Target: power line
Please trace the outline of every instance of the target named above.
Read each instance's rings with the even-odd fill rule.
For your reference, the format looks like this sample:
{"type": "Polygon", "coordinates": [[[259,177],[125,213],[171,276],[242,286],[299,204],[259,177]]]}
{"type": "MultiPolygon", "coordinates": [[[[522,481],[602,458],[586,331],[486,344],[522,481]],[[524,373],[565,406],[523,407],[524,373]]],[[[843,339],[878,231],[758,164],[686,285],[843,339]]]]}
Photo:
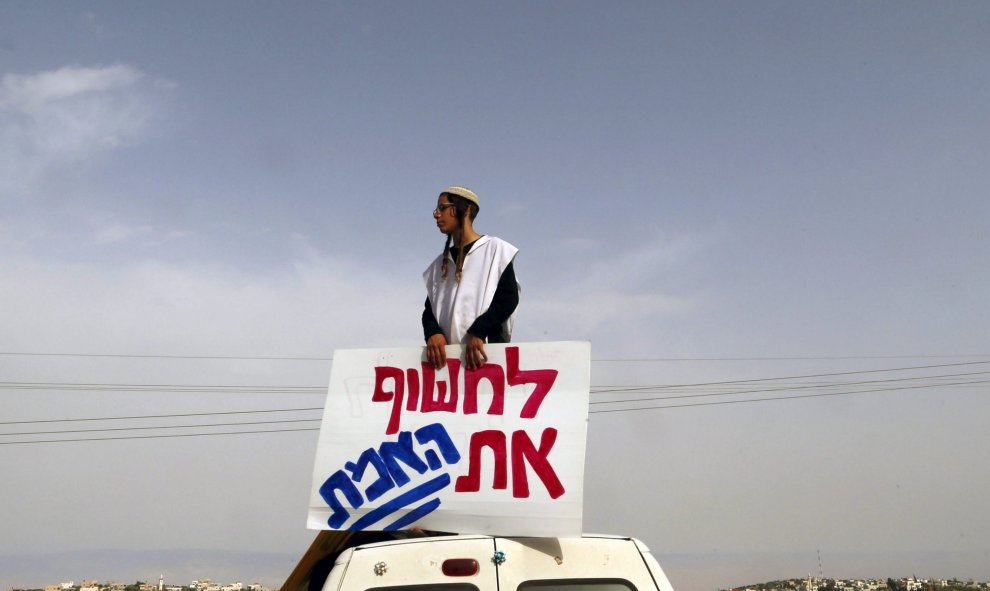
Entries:
{"type": "Polygon", "coordinates": [[[990,380],[984,380],[932,385],[905,386],[867,390],[859,390],[843,392],[827,392],[823,393],[751,399],[705,402],[671,405],[651,406],[645,407],[613,409],[589,410],[589,414],[641,411],[663,409],[735,404],[784,400],[789,400],[830,396],[838,396],[882,392],[902,390],[965,385],[983,384],[990,383],[990,380]]]}
{"type": "MultiPolygon", "coordinates": [[[[631,403],[679,398],[690,398],[773,392],[819,388],[829,388],[878,383],[887,383],[925,379],[941,379],[971,375],[982,375],[987,372],[979,372],[925,376],[856,382],[841,382],[793,385],[757,390],[752,389],[717,392],[691,392],[701,387],[725,386],[795,379],[840,376],[985,364],[990,362],[968,362],[964,363],[902,367],[885,369],[775,377],[673,385],[654,385],[614,388],[592,392],[598,394],[613,392],[640,392],[681,389],[692,393],[682,395],[622,400],[591,401],[591,405],[631,403]]],[[[297,393],[301,390],[314,390],[323,395],[325,387],[306,387],[268,388],[244,385],[228,386],[214,386],[159,384],[115,384],[45,383],[44,386],[56,386],[91,389],[118,390],[163,390],[204,392],[209,388],[231,388],[252,393],[279,393],[287,391],[297,393]]],[[[30,424],[87,421],[144,419],[282,412],[311,411],[322,410],[319,406],[305,408],[267,409],[235,411],[124,416],[120,417],[95,417],[1,421],[0,425],[30,424]]],[[[0,382],[0,387],[41,386],[41,383],[14,382],[0,382]]],[[[623,409],[611,409],[610,413],[623,409]]]]}
{"type": "MultiPolygon", "coordinates": [[[[990,353],[985,354],[920,354],[829,356],[756,356],[734,357],[663,357],[641,358],[599,358],[591,361],[604,363],[643,362],[748,361],[793,361],[816,360],[860,360],[883,359],[923,359],[986,358],[990,357],[990,353]]],[[[0,356],[92,358],[149,359],[223,360],[272,361],[332,361],[333,357],[303,356],[261,356],[205,355],[145,354],[85,353],[63,352],[27,352],[7,351],[0,352],[0,356]]]]}
{"type": "MultiPolygon", "coordinates": [[[[290,386],[212,385],[162,384],[91,383],[75,382],[31,382],[8,381],[0,383],[0,389],[96,390],[109,391],[158,391],[204,393],[297,394],[322,394],[326,392],[326,386],[290,386]]],[[[990,364],[989,360],[957,363],[909,366],[903,367],[773,377],[680,384],[610,387],[592,387],[592,393],[599,394],[614,392],[648,391],[660,389],[691,388],[706,386],[728,385],[771,381],[792,380],[853,375],[954,367],[990,364]]]]}
{"type": "Polygon", "coordinates": [[[692,362],[729,361],[817,361],[895,359],[941,359],[964,358],[989,358],[990,354],[930,354],[910,355],[903,354],[899,355],[866,355],[844,356],[763,356],[741,357],[666,357],[644,358],[601,358],[591,360],[595,362],[675,362],[688,361],[692,362]]]}
{"type": "Polygon", "coordinates": [[[823,377],[830,377],[876,373],[882,373],[898,371],[912,371],[916,370],[990,364],[990,361],[970,362],[903,367],[895,368],[826,373],[749,379],[708,382],[685,384],[626,387],[594,391],[594,393],[625,392],[641,390],[649,390],[705,386],[726,385],[772,381],[805,379],[823,377]]]}
{"type": "Polygon", "coordinates": [[[81,390],[126,391],[136,392],[145,391],[160,391],[202,393],[253,393],[308,394],[316,392],[323,393],[327,390],[325,386],[261,386],[239,385],[194,385],[172,384],[128,384],[104,383],[49,382],[0,382],[0,389],[51,390],[64,390],[68,391],[81,390]]]}
{"type": "Polygon", "coordinates": [[[192,417],[199,416],[210,416],[243,414],[264,413],[310,411],[323,410],[323,407],[310,407],[308,408],[270,409],[258,410],[228,411],[216,412],[184,413],[149,415],[144,415],[109,417],[93,417],[69,419],[57,419],[10,421],[0,422],[1,425],[51,423],[66,422],[101,421],[116,420],[128,420],[139,419],[192,417]]]}
{"type": "Polygon", "coordinates": [[[332,361],[332,357],[302,357],[280,356],[224,356],[149,354],[110,354],[88,353],[70,353],[64,352],[54,353],[32,352],[0,352],[0,356],[56,357],[118,358],[153,359],[180,359],[203,360],[247,360],[270,361],[332,361]]]}
{"type": "MultiPolygon", "coordinates": [[[[628,408],[590,410],[589,414],[624,412],[640,412],[650,410],[758,402],[763,402],[832,396],[840,396],[951,386],[960,386],[990,383],[990,380],[971,380],[967,381],[938,384],[923,384],[915,386],[900,386],[867,390],[852,390],[844,392],[824,392],[813,394],[802,394],[790,396],[777,396],[749,399],[708,402],[628,408]]],[[[190,428],[219,427],[288,423],[314,422],[322,419],[292,419],[286,420],[242,422],[189,425],[178,425],[67,430],[10,433],[0,434],[9,436],[18,435],[22,436],[117,431],[127,431],[190,428]]],[[[322,410],[316,407],[311,409],[289,409],[266,411],[232,411],[224,413],[189,413],[182,415],[147,415],[151,417],[188,416],[198,416],[214,414],[233,414],[259,412],[282,412],[286,410],[322,410]]],[[[141,439],[150,437],[124,437],[76,439],[56,441],[102,441],[116,439],[141,439]]],[[[129,417],[109,417],[105,419],[77,419],[80,420],[115,420],[129,417]]],[[[198,433],[186,435],[219,435],[224,433],[198,433]]],[[[283,432],[279,431],[252,431],[249,433],[283,432]]],[[[708,396],[701,394],[674,398],[708,396]]],[[[0,445],[16,443],[35,443],[33,442],[7,442],[0,445]]],[[[239,434],[243,432],[238,431],[230,434],[239,434]]],[[[54,442],[45,440],[38,443],[54,442]]],[[[661,398],[658,400],[667,400],[670,398],[661,398]]],[[[55,422],[53,421],[36,421],[40,422],[55,422]]],[[[304,430],[319,430],[317,429],[300,429],[304,430]]]]}
{"type": "MultiPolygon", "coordinates": [[[[650,410],[735,404],[811,398],[860,394],[932,387],[931,385],[919,385],[880,389],[843,392],[834,392],[791,396],[741,400],[706,402],[675,405],[655,406],[648,407],[589,411],[589,414],[595,414],[619,412],[639,412],[650,410]]],[[[257,434],[314,431],[319,431],[319,428],[301,428],[297,429],[264,430],[204,433],[136,436],[64,439],[8,442],[0,442],[0,445],[21,445],[51,443],[62,443],[92,441],[103,441],[168,438],[257,434]]],[[[990,383],[989,380],[943,384],[947,386],[979,384],[990,383]]]]}
{"type": "Polygon", "coordinates": [[[214,436],[255,434],[270,433],[280,433],[314,431],[319,431],[319,428],[299,428],[297,429],[265,430],[206,433],[182,434],[152,435],[116,437],[65,439],[25,441],[7,442],[0,442],[0,445],[21,445],[51,443],[64,443],[90,441],[98,441],[121,440],[171,438],[214,436]]]}
{"type": "MultiPolygon", "coordinates": [[[[892,378],[854,382],[832,382],[781,384],[782,381],[956,367],[990,364],[990,360],[956,363],[918,365],[893,368],[797,375],[670,385],[625,386],[594,390],[594,394],[645,392],[663,390],[670,392],[680,388],[686,394],[619,400],[592,401],[590,405],[640,403],[653,401],[739,395],[884,384],[924,380],[943,380],[968,376],[983,376],[989,372],[974,372],[892,378]],[[696,391],[705,388],[739,386],[777,381],[778,387],[723,391],[696,391]]],[[[326,387],[300,386],[200,385],[166,384],[129,384],[62,382],[11,382],[0,382],[0,388],[19,389],[56,389],[120,391],[149,391],[247,393],[325,393],[326,387]]],[[[950,383],[930,383],[913,386],[897,386],[865,390],[860,388],[848,391],[778,396],[681,404],[645,406],[589,410],[590,414],[622,412],[637,412],[670,408],[705,406],[857,394],[948,386],[968,386],[984,384],[990,380],[970,380],[950,383]]],[[[38,420],[2,421],[0,425],[132,420],[287,412],[317,412],[321,407],[265,409],[211,412],[158,414],[124,416],[69,418],[38,420]]],[[[271,421],[257,421],[192,425],[118,427],[114,428],[57,430],[0,434],[4,436],[17,436],[188,428],[210,428],[230,426],[295,423],[320,420],[316,419],[284,419],[271,421]]],[[[140,437],[116,437],[61,439],[56,441],[88,441],[160,437],[165,435],[140,437]]],[[[183,436],[224,434],[220,432],[189,434],[183,436]]],[[[31,442],[3,442],[4,445],[31,442]]],[[[279,432],[275,431],[252,431],[251,433],[279,432]]]]}
{"type": "Polygon", "coordinates": [[[127,431],[170,429],[218,427],[275,424],[310,422],[316,422],[322,420],[318,418],[316,419],[293,419],[266,421],[238,422],[226,423],[198,424],[158,426],[125,427],[88,429],[62,430],[4,433],[0,433],[0,437],[7,436],[29,436],[59,434],[81,433],[127,431]]]}
{"type": "MultiPolygon", "coordinates": [[[[929,384],[837,392],[829,392],[788,396],[767,397],[755,399],[743,399],[670,405],[664,405],[630,408],[590,410],[589,414],[624,412],[640,412],[651,410],[692,407],[749,403],[814,398],[830,396],[840,396],[948,386],[987,384],[990,380],[976,380],[942,384],[929,384]]],[[[243,431],[162,435],[86,438],[48,440],[0,442],[0,445],[120,440],[204,436],[230,435],[309,431],[319,430],[317,427],[296,429],[243,431]]],[[[5,435],[37,435],[48,434],[140,430],[174,428],[189,428],[269,424],[317,421],[321,419],[300,419],[298,420],[287,420],[190,425],[137,427],[81,430],[47,431],[28,433],[11,433],[5,435]]],[[[266,412],[264,411],[243,411],[244,412],[266,412]]],[[[231,414],[242,411],[234,411],[231,414]]]]}
{"type": "MultiPolygon", "coordinates": [[[[947,374],[935,376],[921,376],[902,378],[893,378],[881,380],[871,380],[855,382],[837,382],[825,385],[819,384],[792,386],[785,386],[776,388],[749,390],[741,390],[726,392],[711,392],[635,399],[595,401],[590,402],[591,405],[628,403],[685,398],[720,396],[727,396],[739,394],[747,394],[823,388],[834,387],[841,387],[898,382],[935,379],[954,377],[977,376],[986,375],[990,372],[968,372],[970,373],[947,374]]],[[[953,384],[933,384],[929,387],[934,387],[953,384]]]]}

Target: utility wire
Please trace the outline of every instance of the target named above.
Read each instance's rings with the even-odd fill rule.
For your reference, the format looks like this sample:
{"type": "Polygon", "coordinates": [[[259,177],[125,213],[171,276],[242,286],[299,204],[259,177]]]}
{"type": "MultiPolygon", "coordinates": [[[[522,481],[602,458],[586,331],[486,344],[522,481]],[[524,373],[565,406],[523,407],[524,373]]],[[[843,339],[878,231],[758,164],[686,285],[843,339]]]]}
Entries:
{"type": "MultiPolygon", "coordinates": [[[[610,392],[642,392],[680,388],[692,393],[673,396],[668,396],[622,400],[591,401],[591,405],[631,403],[682,398],[693,398],[763,393],[820,388],[828,388],[929,379],[943,379],[954,377],[983,375],[987,372],[978,372],[929,376],[920,376],[858,382],[828,382],[816,384],[805,384],[764,389],[754,389],[714,392],[691,392],[692,388],[715,386],[729,386],[739,384],[754,383],[811,377],[864,374],[888,371],[897,371],[959,366],[974,365],[989,362],[970,362],[970,363],[918,366],[885,370],[866,370],[854,372],[841,372],[825,374],[812,374],[805,376],[792,376],[674,385],[660,385],[616,388],[592,393],[598,394],[610,392]]],[[[0,425],[31,424],[115,420],[130,420],[162,418],[230,415],[241,414],[309,411],[323,410],[319,407],[270,409],[235,411],[124,416],[118,417],[94,417],[5,421],[0,421],[0,425]]],[[[118,386],[135,387],[139,385],[85,384],[88,388],[118,386]]],[[[149,388],[160,388],[174,386],[158,385],[140,385],[149,388]]],[[[237,388],[259,388],[251,386],[230,386],[237,388]]],[[[0,384],[17,384],[20,382],[0,382],[0,384]]],[[[608,412],[613,412],[625,409],[613,409],[608,412]]],[[[265,390],[265,392],[274,392],[279,390],[265,390]]],[[[203,386],[190,386],[194,388],[203,388],[203,386]]],[[[942,384],[932,384],[932,388],[942,384]]],[[[319,388],[321,394],[326,390],[319,388]]],[[[62,384],[66,385],[83,385],[81,384],[62,384]]],[[[983,382],[971,382],[977,384],[983,382]]]]}
{"type": "MultiPolygon", "coordinates": [[[[928,379],[939,379],[952,377],[984,375],[988,372],[974,372],[970,373],[952,374],[859,382],[827,382],[810,385],[799,385],[768,389],[727,391],[710,393],[703,392],[682,395],[622,400],[590,401],[592,405],[629,403],[686,398],[692,398],[773,392],[817,388],[830,388],[879,383],[928,379]]],[[[163,418],[179,418],[249,414],[322,411],[324,407],[305,407],[303,408],[288,408],[210,412],[117,416],[8,421],[0,421],[0,425],[13,425],[76,422],[158,419],[163,418]]],[[[956,383],[953,384],[931,384],[930,387],[937,387],[945,385],[961,385],[956,383]]],[[[983,382],[971,382],[977,384],[983,382]]]]}
{"type": "Polygon", "coordinates": [[[744,357],[668,357],[646,358],[601,358],[591,360],[595,362],[621,363],[626,362],[667,362],[696,361],[703,362],[720,361],[794,361],[819,360],[823,361],[834,360],[862,360],[885,359],[939,359],[962,358],[989,358],[990,354],[948,354],[944,355],[930,354],[920,355],[868,355],[846,356],[766,356],[744,357]]]}
{"type": "Polygon", "coordinates": [[[260,410],[229,411],[215,412],[185,413],[150,415],[144,415],[109,417],[94,417],[67,419],[29,420],[0,422],[0,425],[27,424],[69,422],[123,420],[159,418],[169,418],[203,416],[231,415],[240,414],[265,413],[307,411],[323,410],[322,407],[311,407],[307,408],[270,409],[260,410]]]}
{"type": "Polygon", "coordinates": [[[322,419],[295,419],[264,421],[221,423],[159,426],[124,427],[112,428],[61,430],[5,433],[0,433],[0,437],[7,436],[30,436],[56,434],[85,433],[100,432],[127,431],[171,429],[217,427],[294,423],[311,422],[317,422],[322,419]]]}
{"type": "Polygon", "coordinates": [[[915,370],[990,364],[990,361],[970,362],[903,367],[895,368],[826,373],[749,379],[670,385],[645,386],[627,387],[594,391],[594,393],[626,392],[631,391],[705,386],[725,385],[796,379],[802,379],[824,377],[829,377],[901,371],[911,371],[915,370]]]}
{"type": "MultiPolygon", "coordinates": [[[[651,410],[693,407],[749,403],[814,398],[830,396],[840,396],[948,386],[987,384],[990,380],[977,380],[933,385],[929,384],[839,392],[829,392],[788,396],[779,396],[754,399],[732,400],[629,408],[590,410],[589,414],[624,412],[640,412],[651,410]]],[[[3,442],[0,445],[6,445],[92,441],[208,436],[310,431],[320,430],[317,428],[303,428],[299,429],[244,431],[207,433],[90,438],[3,442]]],[[[35,434],[73,433],[191,427],[250,425],[276,423],[315,421],[320,419],[255,422],[231,423],[212,425],[191,425],[167,427],[140,427],[130,428],[40,432],[35,434]]],[[[19,435],[30,435],[26,433],[19,435]]]]}
{"type": "Polygon", "coordinates": [[[590,410],[589,414],[642,411],[664,409],[721,405],[787,400],[833,396],[839,396],[870,393],[949,386],[981,384],[990,383],[990,379],[980,381],[971,381],[934,385],[905,386],[867,390],[859,390],[843,392],[830,392],[790,396],[770,397],[755,399],[750,399],[704,402],[673,405],[666,405],[630,408],[590,410]]]}
{"type": "Polygon", "coordinates": [[[54,357],[71,357],[100,358],[165,359],[210,360],[247,360],[270,361],[332,361],[332,357],[300,357],[278,356],[218,356],[196,355],[175,355],[109,354],[87,353],[53,353],[31,352],[0,352],[0,356],[54,357]]]}
{"type": "MultiPolygon", "coordinates": [[[[772,397],[757,399],[707,402],[687,404],[646,407],[642,408],[602,410],[589,411],[589,414],[641,411],[662,409],[735,404],[772,401],[847,395],[932,387],[927,385],[922,385],[860,391],[821,393],[784,397],[772,397]]],[[[144,439],[234,435],[318,431],[320,428],[301,428],[297,429],[267,430],[183,434],[88,438],[25,441],[9,442],[0,442],[0,445],[21,445],[51,443],[64,443],[75,442],[144,439]]],[[[990,383],[990,379],[985,381],[962,382],[945,386],[990,383]]]]}
{"type": "Polygon", "coordinates": [[[42,440],[28,441],[4,442],[0,442],[0,446],[5,445],[20,445],[50,443],[67,443],[72,442],[95,441],[144,439],[173,438],[215,436],[256,434],[267,433],[281,433],[311,431],[319,431],[319,428],[298,428],[296,429],[266,430],[225,432],[207,433],[181,434],[150,435],[114,437],[42,440]]]}
{"type": "Polygon", "coordinates": [[[57,390],[92,390],[115,391],[164,391],[197,393],[224,392],[236,393],[240,392],[253,393],[307,394],[326,391],[326,387],[308,386],[260,386],[238,385],[192,385],[170,384],[126,384],[102,383],[48,382],[0,382],[0,389],[57,390]]]}
{"type": "MultiPolygon", "coordinates": [[[[0,389],[94,390],[113,391],[163,391],[201,393],[214,392],[229,393],[263,393],[322,394],[326,392],[326,386],[274,386],[151,384],[86,383],[74,382],[31,382],[7,381],[0,383],[0,389]]],[[[772,377],[682,384],[610,387],[606,386],[592,387],[592,393],[599,394],[615,392],[648,391],[660,389],[695,388],[702,386],[713,386],[828,377],[954,367],[990,364],[989,360],[944,364],[924,365],[879,369],[772,377]]]]}
{"type": "MultiPolygon", "coordinates": [[[[682,389],[691,393],[681,395],[619,400],[592,401],[591,405],[640,403],[651,401],[762,393],[857,386],[921,380],[941,380],[960,377],[984,375],[988,372],[978,372],[921,376],[852,382],[829,382],[813,384],[788,385],[758,390],[751,389],[716,392],[690,392],[700,387],[726,386],[816,378],[909,371],[990,364],[990,360],[957,363],[921,365],[881,369],[823,373],[672,385],[629,386],[593,389],[595,394],[641,392],[682,389]]],[[[210,392],[291,393],[325,392],[325,387],[296,386],[202,385],[161,384],[112,384],[61,382],[9,382],[0,382],[0,388],[23,389],[51,389],[55,388],[115,391],[153,391],[168,390],[180,392],[210,392]]],[[[797,398],[805,398],[908,389],[983,384],[984,380],[942,384],[927,384],[909,387],[898,387],[842,392],[826,392],[814,394],[739,400],[725,400],[717,402],[592,410],[591,413],[612,412],[626,412],[685,406],[697,406],[719,404],[733,404],[797,398]]],[[[0,425],[30,424],[112,420],[139,420],[144,419],[323,410],[318,407],[287,409],[273,409],[196,413],[177,413],[161,415],[144,415],[117,417],[89,417],[73,419],[2,421],[0,425]]],[[[208,425],[189,425],[185,427],[208,427],[314,421],[319,419],[298,419],[278,421],[260,421],[240,423],[220,423],[208,425]]],[[[154,427],[140,427],[96,429],[62,431],[68,433],[178,428],[182,426],[154,427]]],[[[7,436],[56,433],[60,431],[31,432],[2,434],[7,436]]]]}
{"type": "MultiPolygon", "coordinates": [[[[592,359],[593,362],[613,363],[632,362],[638,363],[647,362],[717,361],[780,361],[803,360],[858,360],[881,359],[913,359],[988,358],[990,353],[985,354],[921,354],[837,356],[759,356],[737,357],[665,357],[643,358],[608,358],[592,359]]],[[[177,359],[200,360],[297,361],[332,361],[333,357],[301,356],[237,356],[201,355],[140,354],[84,353],[62,352],[25,352],[8,351],[0,352],[0,356],[109,358],[134,359],[177,359]]]]}
{"type": "MultiPolygon", "coordinates": [[[[935,376],[922,376],[902,378],[893,378],[881,380],[873,380],[854,382],[838,382],[826,385],[817,384],[796,386],[786,386],[775,388],[748,390],[739,390],[727,392],[701,393],[656,397],[620,400],[591,401],[591,405],[628,403],[685,398],[724,396],[770,392],[854,386],[922,380],[986,375],[990,372],[971,372],[969,373],[946,374],[935,376]]],[[[926,387],[935,387],[954,384],[931,384],[926,387]]]]}

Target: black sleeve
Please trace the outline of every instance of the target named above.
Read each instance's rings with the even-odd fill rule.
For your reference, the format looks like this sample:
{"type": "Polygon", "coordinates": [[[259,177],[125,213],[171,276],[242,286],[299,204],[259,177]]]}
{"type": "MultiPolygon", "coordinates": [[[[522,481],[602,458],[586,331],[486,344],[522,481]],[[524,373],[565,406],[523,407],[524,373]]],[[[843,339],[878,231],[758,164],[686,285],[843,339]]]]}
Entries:
{"type": "Polygon", "coordinates": [[[429,338],[435,334],[443,332],[434,314],[429,297],[427,297],[425,303],[424,310],[422,316],[422,323],[424,334],[424,340],[429,340],[429,338]]]}
{"type": "Polygon", "coordinates": [[[477,317],[467,332],[470,334],[494,343],[501,343],[508,342],[508,335],[502,335],[502,325],[516,309],[519,301],[519,292],[514,270],[513,263],[510,262],[500,277],[491,305],[484,313],[477,317]]]}

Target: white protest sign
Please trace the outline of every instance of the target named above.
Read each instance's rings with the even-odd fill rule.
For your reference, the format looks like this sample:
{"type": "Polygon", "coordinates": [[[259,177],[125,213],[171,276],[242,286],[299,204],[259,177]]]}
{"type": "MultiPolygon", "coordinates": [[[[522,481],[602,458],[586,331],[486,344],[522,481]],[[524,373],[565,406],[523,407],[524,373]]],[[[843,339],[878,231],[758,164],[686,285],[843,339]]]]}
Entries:
{"type": "Polygon", "coordinates": [[[487,344],[488,363],[476,370],[467,370],[460,361],[461,346],[449,346],[447,368],[437,371],[424,361],[423,348],[335,350],[327,400],[316,454],[308,520],[310,529],[355,530],[389,530],[416,527],[440,531],[528,536],[565,536],[582,534],[583,479],[590,382],[590,342],[583,342],[487,344]]]}

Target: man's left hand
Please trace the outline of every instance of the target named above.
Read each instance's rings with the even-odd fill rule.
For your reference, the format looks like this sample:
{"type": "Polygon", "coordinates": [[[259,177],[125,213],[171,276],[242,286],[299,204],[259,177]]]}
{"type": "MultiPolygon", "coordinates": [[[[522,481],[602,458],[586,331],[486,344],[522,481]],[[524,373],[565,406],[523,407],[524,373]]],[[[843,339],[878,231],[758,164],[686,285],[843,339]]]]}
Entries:
{"type": "Polygon", "coordinates": [[[478,369],[487,362],[488,358],[484,350],[484,340],[478,337],[469,334],[465,347],[465,363],[468,369],[478,369]]]}

